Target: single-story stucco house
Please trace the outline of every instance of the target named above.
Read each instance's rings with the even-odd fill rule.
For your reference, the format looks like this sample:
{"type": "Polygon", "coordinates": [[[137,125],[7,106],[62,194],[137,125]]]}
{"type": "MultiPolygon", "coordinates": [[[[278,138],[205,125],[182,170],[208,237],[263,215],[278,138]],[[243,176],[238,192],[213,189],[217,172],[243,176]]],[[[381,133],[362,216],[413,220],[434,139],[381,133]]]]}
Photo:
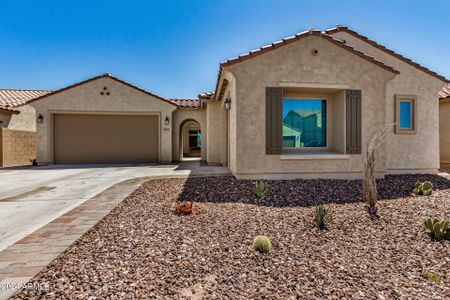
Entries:
{"type": "Polygon", "coordinates": [[[172,99],[164,98],[108,74],[98,76],[55,91],[34,91],[41,94],[24,100],[18,105],[5,101],[3,108],[7,116],[2,125],[8,128],[36,132],[36,158],[38,164],[65,163],[130,163],[151,162],[168,163],[197,156],[210,165],[226,165],[237,178],[267,178],[280,179],[303,178],[360,178],[362,174],[363,157],[368,139],[376,128],[395,123],[377,152],[377,175],[408,173],[436,173],[440,167],[439,132],[439,93],[450,83],[447,79],[344,26],[338,26],[325,31],[309,30],[262,47],[221,63],[215,91],[198,95],[198,99],[172,99]],[[23,116],[22,127],[9,126],[23,116]]]}

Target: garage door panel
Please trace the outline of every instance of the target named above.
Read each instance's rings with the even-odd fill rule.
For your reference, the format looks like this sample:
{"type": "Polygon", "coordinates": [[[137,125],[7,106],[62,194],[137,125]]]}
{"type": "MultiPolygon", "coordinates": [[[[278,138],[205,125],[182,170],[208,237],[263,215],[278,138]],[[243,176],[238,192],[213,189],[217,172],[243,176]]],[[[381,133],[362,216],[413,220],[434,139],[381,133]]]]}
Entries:
{"type": "Polygon", "coordinates": [[[154,162],[158,161],[158,116],[100,115],[56,114],[54,117],[54,157],[55,163],[131,163],[154,162]]]}

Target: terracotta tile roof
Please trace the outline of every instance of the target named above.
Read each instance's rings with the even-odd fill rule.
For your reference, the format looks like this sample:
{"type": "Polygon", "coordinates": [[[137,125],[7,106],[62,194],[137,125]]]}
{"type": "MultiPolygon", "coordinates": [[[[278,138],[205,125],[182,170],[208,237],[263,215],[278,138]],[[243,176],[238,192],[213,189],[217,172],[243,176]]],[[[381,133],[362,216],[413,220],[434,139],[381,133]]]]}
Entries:
{"type": "Polygon", "coordinates": [[[4,107],[0,106],[0,112],[12,113],[17,114],[21,112],[19,111],[9,107],[4,107]]]}
{"type": "Polygon", "coordinates": [[[10,108],[20,106],[25,104],[35,98],[51,93],[51,91],[45,90],[29,90],[7,89],[0,89],[0,107],[5,108],[10,108]]]}
{"type": "Polygon", "coordinates": [[[204,100],[210,100],[214,98],[215,94],[214,92],[204,92],[206,93],[202,93],[198,95],[198,98],[204,100]]]}
{"type": "Polygon", "coordinates": [[[324,32],[327,34],[332,35],[337,32],[343,31],[348,33],[358,38],[379,49],[417,68],[432,76],[444,81],[450,83],[450,81],[443,76],[440,75],[433,71],[432,71],[425,67],[397,53],[392,50],[388,49],[384,46],[381,45],[365,36],[362,35],[352,30],[345,26],[337,25],[336,27],[329,29],[324,32]]]}
{"type": "Polygon", "coordinates": [[[180,107],[187,108],[199,108],[200,106],[200,100],[198,99],[192,99],[181,98],[177,99],[167,99],[170,101],[180,107]]]}
{"type": "Polygon", "coordinates": [[[439,96],[440,99],[445,99],[450,98],[450,83],[449,85],[445,87],[440,91],[439,96]]]}
{"type": "Polygon", "coordinates": [[[340,40],[335,38],[328,34],[324,33],[319,30],[311,29],[294,35],[275,42],[269,45],[263,46],[259,48],[240,55],[237,57],[228,60],[221,63],[221,67],[226,67],[255,57],[265,53],[279,48],[307,37],[310,36],[317,36],[325,39],[332,43],[357,55],[364,59],[381,67],[395,74],[399,74],[400,72],[378,60],[373,57],[366,54],[354,48],[340,40]]]}

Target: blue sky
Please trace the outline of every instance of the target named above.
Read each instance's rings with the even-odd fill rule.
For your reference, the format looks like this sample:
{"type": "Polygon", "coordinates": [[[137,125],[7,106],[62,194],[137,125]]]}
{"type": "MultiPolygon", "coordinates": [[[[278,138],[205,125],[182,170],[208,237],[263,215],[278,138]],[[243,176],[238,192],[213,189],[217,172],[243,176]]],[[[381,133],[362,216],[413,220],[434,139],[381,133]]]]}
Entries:
{"type": "Polygon", "coordinates": [[[220,61],[312,27],[325,29],[341,23],[359,32],[445,76],[450,79],[450,41],[448,37],[450,1],[389,0],[357,1],[308,1],[252,0],[231,1],[227,0],[181,1],[102,1],[98,0],[58,1],[22,1],[2,0],[0,6],[0,88],[57,89],[90,77],[107,72],[165,97],[194,97],[200,92],[213,90],[220,61]]]}

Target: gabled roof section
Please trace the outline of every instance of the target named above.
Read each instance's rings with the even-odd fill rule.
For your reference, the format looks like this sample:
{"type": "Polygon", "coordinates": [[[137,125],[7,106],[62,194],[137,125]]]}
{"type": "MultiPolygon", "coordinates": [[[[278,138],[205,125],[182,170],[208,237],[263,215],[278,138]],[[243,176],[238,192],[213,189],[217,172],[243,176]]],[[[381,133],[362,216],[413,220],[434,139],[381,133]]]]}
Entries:
{"type": "Polygon", "coordinates": [[[172,105],[177,106],[178,105],[168,99],[164,98],[144,89],[143,89],[125,81],[113,76],[109,73],[105,73],[105,74],[100,75],[74,84],[58,90],[52,92],[38,97],[33,99],[28,102],[33,102],[47,97],[53,95],[60,93],[78,86],[80,86],[89,82],[97,80],[103,78],[109,78],[116,81],[121,83],[141,92],[154,97],[158,99],[168,103],[172,105]]]}
{"type": "Polygon", "coordinates": [[[179,98],[169,98],[168,100],[177,105],[178,107],[183,108],[199,108],[200,106],[200,100],[198,99],[179,98]]]}
{"type": "Polygon", "coordinates": [[[303,32],[297,34],[283,39],[255,50],[242,54],[237,57],[228,60],[221,63],[221,67],[233,65],[252,58],[287,45],[305,38],[311,36],[315,36],[320,37],[338,46],[359,56],[364,59],[381,67],[395,74],[399,74],[400,72],[382,62],[377,60],[373,57],[353,48],[342,41],[333,37],[332,36],[315,29],[310,29],[310,30],[303,32]]]}
{"type": "Polygon", "coordinates": [[[12,89],[0,89],[0,107],[4,108],[8,108],[17,107],[25,104],[35,98],[51,93],[51,91],[47,90],[34,90],[12,89]]]}
{"type": "Polygon", "coordinates": [[[442,100],[446,99],[450,99],[450,84],[448,85],[441,90],[439,94],[439,99],[442,100]]]}
{"type": "Polygon", "coordinates": [[[428,74],[441,80],[445,82],[450,83],[450,81],[443,76],[438,74],[419,64],[389,49],[382,45],[381,45],[365,36],[360,34],[359,33],[348,28],[347,26],[337,25],[336,27],[326,30],[325,33],[329,35],[332,35],[338,32],[346,32],[350,34],[383,51],[393,56],[406,63],[419,69],[428,74]]]}

